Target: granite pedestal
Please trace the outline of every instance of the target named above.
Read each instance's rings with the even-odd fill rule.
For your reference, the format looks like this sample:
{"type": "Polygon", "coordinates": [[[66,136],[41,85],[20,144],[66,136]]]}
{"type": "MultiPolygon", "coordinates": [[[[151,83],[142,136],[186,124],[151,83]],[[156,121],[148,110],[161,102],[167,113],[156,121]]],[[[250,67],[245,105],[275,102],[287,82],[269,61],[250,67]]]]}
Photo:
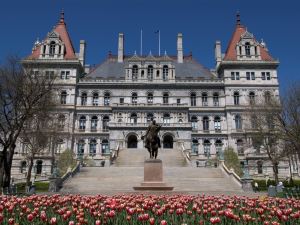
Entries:
{"type": "Polygon", "coordinates": [[[158,159],[149,159],[144,161],[144,182],[142,182],[140,186],[136,186],[134,188],[133,186],[134,190],[144,191],[149,190],[166,191],[171,191],[175,187],[169,186],[164,182],[163,181],[163,169],[162,160],[158,159]]]}

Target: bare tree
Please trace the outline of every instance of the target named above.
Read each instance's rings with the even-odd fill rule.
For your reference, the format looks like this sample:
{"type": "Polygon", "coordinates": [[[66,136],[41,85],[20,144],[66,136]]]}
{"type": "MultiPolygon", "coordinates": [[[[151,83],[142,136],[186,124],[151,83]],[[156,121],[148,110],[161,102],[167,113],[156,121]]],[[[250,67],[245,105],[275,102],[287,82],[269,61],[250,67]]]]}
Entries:
{"type": "Polygon", "coordinates": [[[284,138],[287,143],[289,147],[289,151],[293,153],[294,155],[298,156],[299,161],[300,159],[300,83],[298,82],[288,88],[288,92],[286,94],[281,100],[283,107],[282,113],[279,121],[283,131],[284,138]]]}
{"type": "Polygon", "coordinates": [[[263,99],[259,99],[252,103],[247,111],[246,115],[248,119],[249,123],[247,123],[247,136],[252,138],[252,145],[261,153],[267,154],[268,158],[272,165],[275,181],[278,184],[278,166],[280,161],[287,157],[287,153],[285,149],[285,141],[282,135],[282,127],[280,121],[282,114],[282,106],[279,101],[279,100],[274,97],[268,95],[263,99]]]}
{"type": "Polygon", "coordinates": [[[32,118],[40,109],[41,104],[51,92],[53,82],[55,78],[50,76],[50,78],[38,73],[34,72],[34,64],[21,65],[20,60],[15,57],[10,57],[5,65],[1,65],[0,70],[0,147],[1,151],[0,158],[0,183],[1,187],[9,187],[10,183],[12,162],[17,140],[24,126],[24,123],[32,118]]]}
{"type": "Polygon", "coordinates": [[[26,121],[27,126],[25,126],[20,135],[23,141],[23,143],[26,147],[26,159],[28,163],[28,169],[26,177],[26,186],[30,186],[31,175],[34,163],[34,159],[35,159],[45,154],[43,153],[49,152],[49,149],[52,145],[51,141],[52,141],[49,137],[53,136],[52,129],[56,129],[56,120],[53,113],[52,114],[52,109],[54,105],[52,100],[52,96],[45,96],[41,102],[39,106],[39,111],[33,116],[26,121]]]}

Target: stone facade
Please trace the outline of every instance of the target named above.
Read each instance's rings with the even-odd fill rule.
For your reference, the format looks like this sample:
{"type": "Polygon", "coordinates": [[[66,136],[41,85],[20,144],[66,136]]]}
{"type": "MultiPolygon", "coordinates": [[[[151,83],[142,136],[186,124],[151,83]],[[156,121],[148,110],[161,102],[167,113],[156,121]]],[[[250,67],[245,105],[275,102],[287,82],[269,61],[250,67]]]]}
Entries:
{"type": "MultiPolygon", "coordinates": [[[[109,158],[114,150],[132,148],[143,148],[141,137],[152,119],[163,125],[160,134],[163,149],[177,149],[189,151],[193,160],[203,160],[221,156],[225,148],[232,147],[237,151],[242,162],[252,155],[249,159],[250,173],[257,176],[272,175],[270,164],[263,165],[263,170],[257,171],[257,162],[263,157],[255,154],[252,147],[248,145],[245,135],[245,124],[247,120],[242,115],[250,100],[268,95],[279,96],[277,69],[279,62],[271,57],[265,43],[257,41],[254,37],[238,20],[231,40],[225,53],[221,53],[221,42],[217,41],[215,47],[216,68],[211,70],[206,69],[190,55],[183,55],[183,35],[179,33],[177,39],[177,56],[155,56],[151,54],[142,57],[136,54],[129,56],[124,54],[124,34],[119,34],[117,55],[109,54],[103,63],[92,69],[85,64],[85,41],[80,41],[80,53],[75,53],[71,40],[66,29],[63,13],[60,21],[43,42],[36,42],[31,55],[23,60],[23,64],[37,63],[36,72],[43,74],[55,73],[58,77],[55,84],[59,104],[56,111],[57,117],[61,119],[61,138],[55,146],[57,154],[66,149],[72,149],[77,156],[93,158],[95,161],[109,158]]],[[[18,153],[15,157],[15,175],[20,170],[25,146],[20,142],[18,153]]],[[[49,167],[43,167],[42,173],[49,174],[50,165],[46,155],[43,160],[49,167]]],[[[288,168],[284,162],[281,167],[283,176],[288,174],[288,168]]]]}

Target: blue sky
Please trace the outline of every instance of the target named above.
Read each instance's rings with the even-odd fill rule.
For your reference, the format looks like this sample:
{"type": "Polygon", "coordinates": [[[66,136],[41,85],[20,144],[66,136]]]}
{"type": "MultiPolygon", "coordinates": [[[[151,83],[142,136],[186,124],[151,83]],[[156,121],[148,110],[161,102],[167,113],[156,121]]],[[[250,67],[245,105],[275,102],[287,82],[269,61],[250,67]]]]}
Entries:
{"type": "Polygon", "coordinates": [[[1,2],[0,15],[1,34],[0,39],[0,59],[2,63],[7,55],[18,55],[22,57],[30,54],[34,41],[38,38],[43,39],[57,22],[62,8],[65,12],[65,20],[75,48],[78,52],[79,40],[83,39],[87,41],[87,64],[98,64],[104,59],[110,49],[115,55],[117,51],[117,36],[119,32],[123,32],[125,36],[125,54],[132,54],[140,51],[140,30],[143,29],[143,53],[148,54],[150,50],[157,55],[158,49],[157,35],[153,34],[157,29],[161,30],[161,52],[167,51],[170,56],[176,54],[176,36],[178,32],[183,32],[184,53],[188,54],[191,50],[194,57],[207,68],[213,68],[215,64],[214,59],[214,44],[216,40],[221,40],[224,53],[235,26],[235,14],[239,9],[241,16],[241,22],[256,36],[257,40],[264,39],[272,56],[280,60],[279,73],[281,91],[286,92],[288,85],[300,80],[299,58],[300,48],[300,0],[273,0],[253,0],[249,1],[237,0],[42,0],[12,0],[1,2]]]}

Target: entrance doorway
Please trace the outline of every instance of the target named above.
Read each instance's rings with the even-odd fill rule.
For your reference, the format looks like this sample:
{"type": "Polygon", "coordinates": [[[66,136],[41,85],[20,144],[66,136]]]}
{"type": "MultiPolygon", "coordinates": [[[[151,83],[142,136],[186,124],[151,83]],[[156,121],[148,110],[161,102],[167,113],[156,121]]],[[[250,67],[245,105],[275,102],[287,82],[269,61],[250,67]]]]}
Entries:
{"type": "Polygon", "coordinates": [[[172,136],[168,134],[169,135],[165,135],[163,139],[163,148],[167,148],[172,149],[173,147],[173,138],[172,136]]]}
{"type": "Polygon", "coordinates": [[[128,136],[127,147],[128,148],[137,148],[138,140],[137,141],[137,136],[133,134],[132,134],[128,136]]]}

